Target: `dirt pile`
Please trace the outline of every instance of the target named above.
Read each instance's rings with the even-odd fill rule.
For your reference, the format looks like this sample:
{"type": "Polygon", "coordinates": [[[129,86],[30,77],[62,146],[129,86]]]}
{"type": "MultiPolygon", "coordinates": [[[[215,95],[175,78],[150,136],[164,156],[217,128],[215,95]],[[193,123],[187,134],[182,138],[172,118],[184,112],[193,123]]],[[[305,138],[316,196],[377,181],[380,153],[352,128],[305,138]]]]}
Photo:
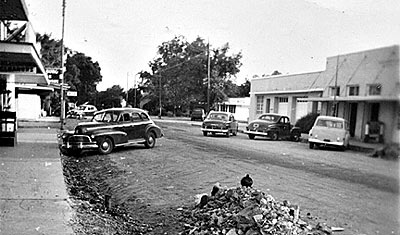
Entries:
{"type": "Polygon", "coordinates": [[[261,191],[254,188],[244,187],[239,187],[235,188],[220,188],[214,196],[202,195],[199,202],[195,207],[183,210],[182,214],[185,230],[182,234],[191,234],[195,235],[206,234],[247,235],[288,234],[307,235],[332,234],[332,230],[324,224],[320,223],[314,226],[300,219],[300,211],[298,206],[294,205],[287,201],[280,202],[276,200],[270,195],[265,194],[261,191]]]}

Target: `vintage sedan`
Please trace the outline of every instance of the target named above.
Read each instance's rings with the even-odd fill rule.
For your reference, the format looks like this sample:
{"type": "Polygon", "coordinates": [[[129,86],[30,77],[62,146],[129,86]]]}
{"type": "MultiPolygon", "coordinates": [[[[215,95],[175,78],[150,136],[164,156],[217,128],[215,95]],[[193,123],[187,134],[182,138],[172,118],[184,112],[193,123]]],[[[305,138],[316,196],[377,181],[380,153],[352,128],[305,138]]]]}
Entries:
{"type": "Polygon", "coordinates": [[[225,134],[228,138],[231,134],[236,137],[238,130],[238,121],[237,121],[232,113],[219,111],[211,111],[207,116],[205,120],[203,121],[201,131],[202,131],[204,136],[207,136],[209,132],[213,135],[220,133],[225,134]]]}
{"type": "Polygon", "coordinates": [[[68,131],[62,134],[59,138],[60,148],[64,153],[71,154],[78,154],[84,150],[98,150],[99,153],[104,154],[110,153],[115,147],[124,146],[135,144],[143,144],[148,148],[153,148],[156,142],[156,138],[161,138],[163,134],[162,130],[153,122],[145,110],[134,108],[112,108],[97,112],[93,117],[91,122],[83,122],[78,124],[73,131],[68,131]]]}
{"type": "Polygon", "coordinates": [[[345,119],[337,117],[327,116],[319,116],[315,121],[313,126],[309,133],[309,137],[308,141],[310,150],[314,148],[314,146],[321,147],[319,146],[337,147],[343,150],[349,147],[349,141],[350,137],[349,130],[349,124],[345,119]]]}
{"type": "Polygon", "coordinates": [[[250,139],[254,139],[257,136],[265,137],[269,138],[273,140],[284,139],[290,139],[296,141],[300,140],[301,133],[299,127],[293,127],[290,122],[289,117],[283,115],[271,113],[266,113],[261,115],[255,120],[249,123],[246,128],[245,134],[247,134],[250,139]]]}

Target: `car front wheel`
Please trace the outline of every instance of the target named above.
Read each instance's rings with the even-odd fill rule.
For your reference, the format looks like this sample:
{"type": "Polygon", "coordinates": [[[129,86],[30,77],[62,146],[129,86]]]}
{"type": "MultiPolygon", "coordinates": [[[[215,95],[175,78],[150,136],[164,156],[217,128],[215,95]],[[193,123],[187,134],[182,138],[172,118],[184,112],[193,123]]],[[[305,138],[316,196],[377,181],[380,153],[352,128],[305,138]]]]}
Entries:
{"type": "Polygon", "coordinates": [[[312,149],[314,148],[314,143],[309,142],[311,143],[309,143],[309,148],[312,149]]]}
{"type": "Polygon", "coordinates": [[[255,137],[255,135],[251,134],[248,135],[249,139],[252,139],[252,141],[255,137]]]}
{"type": "Polygon", "coordinates": [[[279,139],[278,133],[277,132],[273,132],[272,134],[272,138],[271,136],[272,140],[274,140],[275,141],[279,139]]]}
{"type": "Polygon", "coordinates": [[[98,147],[98,151],[102,154],[107,154],[111,153],[114,147],[112,140],[108,137],[101,137],[103,138],[99,138],[98,142],[97,140],[98,147]]]}
{"type": "Polygon", "coordinates": [[[145,146],[148,148],[152,148],[154,147],[156,142],[156,138],[154,132],[150,132],[146,135],[145,140],[145,146]]]}
{"type": "Polygon", "coordinates": [[[203,136],[207,136],[207,132],[205,131],[203,131],[203,136]]]}

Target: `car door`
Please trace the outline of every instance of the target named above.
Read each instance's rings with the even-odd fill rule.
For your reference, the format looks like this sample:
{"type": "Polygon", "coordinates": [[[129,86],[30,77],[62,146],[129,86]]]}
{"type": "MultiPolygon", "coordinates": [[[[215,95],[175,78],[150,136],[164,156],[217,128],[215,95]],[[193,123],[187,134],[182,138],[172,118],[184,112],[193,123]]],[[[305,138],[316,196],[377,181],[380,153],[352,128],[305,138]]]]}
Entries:
{"type": "Polygon", "coordinates": [[[278,123],[279,129],[279,136],[282,137],[286,137],[290,135],[290,125],[288,117],[282,116],[284,117],[281,117],[278,123]]]}
{"type": "Polygon", "coordinates": [[[118,123],[119,129],[127,134],[127,139],[130,140],[134,139],[134,126],[132,122],[131,121],[131,113],[127,112],[124,112],[123,114],[122,112],[119,118],[120,119],[118,123]]]}
{"type": "Polygon", "coordinates": [[[136,112],[132,112],[132,118],[131,120],[134,128],[133,129],[133,133],[134,139],[139,139],[144,138],[145,134],[145,130],[147,125],[147,123],[145,119],[146,116],[139,114],[141,113],[136,112]]]}

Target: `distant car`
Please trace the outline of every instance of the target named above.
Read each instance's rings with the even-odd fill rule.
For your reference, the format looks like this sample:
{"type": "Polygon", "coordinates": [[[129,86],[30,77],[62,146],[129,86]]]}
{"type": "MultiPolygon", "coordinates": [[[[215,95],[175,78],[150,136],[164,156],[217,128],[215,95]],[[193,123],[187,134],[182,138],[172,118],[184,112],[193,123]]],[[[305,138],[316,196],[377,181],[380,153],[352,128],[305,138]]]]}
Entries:
{"type": "Polygon", "coordinates": [[[84,150],[97,150],[102,154],[109,154],[115,147],[124,146],[135,144],[143,144],[148,148],[153,148],[156,143],[156,138],[161,138],[163,135],[161,128],[156,125],[151,119],[147,112],[141,109],[135,108],[113,108],[100,111],[95,114],[91,122],[84,122],[80,123],[75,127],[74,131],[66,132],[61,135],[59,140],[60,148],[65,154],[78,154],[84,150]]]}
{"type": "Polygon", "coordinates": [[[349,147],[349,140],[350,136],[349,131],[349,124],[345,119],[336,117],[326,116],[318,116],[312,128],[309,133],[309,138],[308,140],[309,144],[309,148],[312,149],[316,146],[318,147],[323,146],[339,147],[342,151],[349,147]]]}
{"type": "Polygon", "coordinates": [[[273,140],[286,139],[290,139],[295,141],[299,140],[301,135],[300,128],[292,126],[290,122],[289,117],[283,115],[271,113],[265,113],[261,115],[257,119],[253,121],[248,124],[244,133],[248,135],[249,139],[253,139],[257,136],[265,137],[269,138],[273,140]]]}
{"type": "Polygon", "coordinates": [[[206,115],[204,109],[200,108],[196,109],[194,109],[191,114],[191,121],[198,120],[204,121],[203,120],[205,119],[206,115]]]}
{"type": "Polygon", "coordinates": [[[67,117],[69,117],[81,119],[88,116],[93,116],[95,112],[97,112],[98,111],[96,107],[94,105],[84,104],[82,105],[81,105],[76,108],[71,110],[67,113],[67,117]]]}
{"type": "Polygon", "coordinates": [[[218,133],[225,134],[228,138],[231,134],[236,137],[238,130],[238,121],[237,121],[232,113],[219,111],[211,111],[207,116],[205,120],[203,121],[201,131],[202,131],[204,136],[207,136],[209,132],[213,135],[214,135],[218,133]]]}

